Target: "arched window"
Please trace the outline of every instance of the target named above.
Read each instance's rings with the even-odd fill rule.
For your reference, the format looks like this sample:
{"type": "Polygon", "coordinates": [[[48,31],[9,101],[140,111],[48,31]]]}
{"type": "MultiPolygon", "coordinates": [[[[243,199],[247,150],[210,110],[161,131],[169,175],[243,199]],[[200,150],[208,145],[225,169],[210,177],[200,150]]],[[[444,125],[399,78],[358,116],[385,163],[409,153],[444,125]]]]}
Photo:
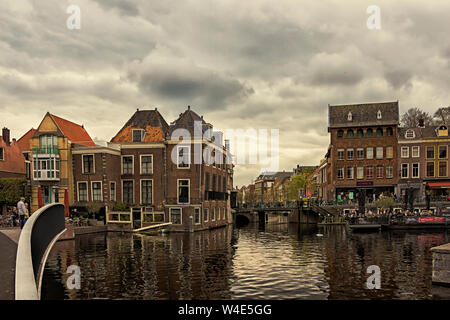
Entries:
{"type": "Polygon", "coordinates": [[[383,130],[381,128],[377,128],[376,132],[376,136],[379,137],[383,136],[383,130]]]}
{"type": "Polygon", "coordinates": [[[390,127],[389,126],[386,130],[386,135],[389,136],[393,136],[393,129],[390,127]]]}
{"type": "Polygon", "coordinates": [[[415,133],[414,130],[410,129],[408,129],[405,134],[405,138],[410,139],[414,138],[415,137],[415,133]]]}
{"type": "Polygon", "coordinates": [[[380,110],[378,110],[377,115],[377,119],[382,119],[382,115],[380,110]]]}
{"type": "Polygon", "coordinates": [[[347,117],[348,121],[352,121],[352,114],[353,113],[349,112],[347,117]]]}
{"type": "Polygon", "coordinates": [[[373,132],[372,128],[368,128],[366,132],[366,136],[368,137],[372,137],[373,136],[373,132]]]}
{"type": "Polygon", "coordinates": [[[354,133],[352,129],[349,129],[347,132],[347,138],[353,138],[354,137],[354,133]]]}
{"type": "Polygon", "coordinates": [[[362,129],[358,129],[357,132],[357,137],[359,138],[363,137],[363,130],[362,129]]]}
{"type": "Polygon", "coordinates": [[[343,138],[344,134],[344,131],[342,130],[338,130],[337,135],[338,138],[343,138]]]}

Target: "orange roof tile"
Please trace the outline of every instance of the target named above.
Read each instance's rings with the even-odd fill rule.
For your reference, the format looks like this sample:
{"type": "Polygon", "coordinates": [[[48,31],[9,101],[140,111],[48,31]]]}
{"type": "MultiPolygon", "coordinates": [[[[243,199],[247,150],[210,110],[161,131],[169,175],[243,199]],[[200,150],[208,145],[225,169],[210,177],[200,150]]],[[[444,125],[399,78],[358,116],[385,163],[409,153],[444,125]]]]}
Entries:
{"type": "Polygon", "coordinates": [[[28,132],[23,135],[17,142],[19,148],[22,152],[26,151],[30,151],[30,140],[33,136],[37,129],[31,128],[28,132]]]}
{"type": "Polygon", "coordinates": [[[56,123],[59,128],[66,137],[73,143],[91,147],[95,147],[96,145],[87,132],[84,127],[54,115],[50,114],[50,115],[56,123]]]}
{"type": "Polygon", "coordinates": [[[18,142],[13,142],[8,146],[0,136],[0,148],[3,148],[4,152],[4,160],[0,161],[0,171],[25,174],[25,159],[17,143],[18,142]]]}

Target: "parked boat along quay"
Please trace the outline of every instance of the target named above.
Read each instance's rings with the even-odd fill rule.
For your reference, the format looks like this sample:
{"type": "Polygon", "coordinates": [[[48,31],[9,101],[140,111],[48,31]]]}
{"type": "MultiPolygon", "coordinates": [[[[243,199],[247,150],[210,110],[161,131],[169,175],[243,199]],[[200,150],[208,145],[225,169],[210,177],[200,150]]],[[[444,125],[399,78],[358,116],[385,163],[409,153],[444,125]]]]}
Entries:
{"type": "Polygon", "coordinates": [[[378,232],[354,233],[344,226],[334,226],[318,227],[314,225],[284,224],[270,224],[262,225],[255,223],[240,227],[232,226],[192,233],[173,233],[156,236],[116,232],[89,234],[76,236],[75,240],[57,242],[49,255],[43,276],[42,299],[403,299],[441,299],[450,297],[450,288],[432,285],[432,247],[450,242],[450,230],[390,230],[378,232]],[[381,273],[381,289],[371,290],[366,288],[367,268],[372,265],[380,266],[381,273]],[[69,265],[78,265],[81,271],[80,289],[68,289],[66,285],[69,276],[66,272],[69,265]]]}

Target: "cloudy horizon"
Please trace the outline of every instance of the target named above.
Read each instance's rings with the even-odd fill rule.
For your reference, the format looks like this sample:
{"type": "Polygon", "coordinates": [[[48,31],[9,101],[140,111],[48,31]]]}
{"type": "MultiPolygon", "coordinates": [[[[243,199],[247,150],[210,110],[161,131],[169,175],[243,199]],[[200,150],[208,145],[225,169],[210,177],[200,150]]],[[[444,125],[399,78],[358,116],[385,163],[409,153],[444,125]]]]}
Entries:
{"type": "MultiPolygon", "coordinates": [[[[218,130],[235,129],[280,129],[280,170],[291,170],[298,165],[317,165],[326,152],[329,142],[327,130],[327,105],[338,104],[399,101],[401,114],[413,106],[432,113],[439,107],[450,106],[450,42],[446,34],[450,24],[446,16],[450,9],[449,1],[344,1],[281,1],[256,0],[252,1],[223,0],[175,1],[116,0],[112,1],[93,0],[49,1],[21,0],[0,3],[0,98],[1,126],[10,128],[12,137],[18,138],[32,127],[37,127],[47,111],[85,126],[92,138],[97,141],[109,141],[137,109],[158,109],[169,123],[189,106],[218,130]],[[81,7],[81,30],[71,30],[66,27],[67,7],[72,4],[81,7]],[[365,11],[370,4],[381,8],[381,30],[369,30],[366,24],[369,14],[365,11]]],[[[235,185],[249,184],[259,173],[261,166],[240,165],[235,168],[235,185]]]]}

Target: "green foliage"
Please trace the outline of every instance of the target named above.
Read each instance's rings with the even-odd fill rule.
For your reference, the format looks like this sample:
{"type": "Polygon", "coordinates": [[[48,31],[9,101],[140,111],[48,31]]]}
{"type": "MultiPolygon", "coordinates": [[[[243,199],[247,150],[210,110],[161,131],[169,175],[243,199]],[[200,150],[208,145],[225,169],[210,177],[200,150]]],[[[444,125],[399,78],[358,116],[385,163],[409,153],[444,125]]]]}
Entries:
{"type": "Polygon", "coordinates": [[[103,206],[104,206],[103,203],[99,202],[90,202],[85,206],[88,211],[90,214],[94,214],[98,213],[103,206]]]}
{"type": "MultiPolygon", "coordinates": [[[[21,197],[29,198],[26,194],[26,183],[27,185],[26,179],[22,178],[0,178],[0,204],[11,205],[15,205],[19,201],[21,197]]],[[[27,202],[30,199],[26,199],[27,202]]]]}
{"type": "Polygon", "coordinates": [[[313,170],[309,168],[304,168],[301,172],[293,176],[292,179],[288,185],[288,200],[293,201],[298,200],[299,190],[303,193],[309,192],[312,193],[316,187],[316,183],[312,180],[312,176],[313,170]]]}
{"type": "Polygon", "coordinates": [[[390,207],[395,205],[395,201],[394,198],[390,197],[385,197],[381,199],[379,199],[376,201],[374,203],[377,208],[383,208],[385,209],[390,208],[390,207]]]}
{"type": "Polygon", "coordinates": [[[129,211],[128,205],[122,202],[116,202],[114,206],[113,211],[118,212],[125,212],[129,211]]]}

